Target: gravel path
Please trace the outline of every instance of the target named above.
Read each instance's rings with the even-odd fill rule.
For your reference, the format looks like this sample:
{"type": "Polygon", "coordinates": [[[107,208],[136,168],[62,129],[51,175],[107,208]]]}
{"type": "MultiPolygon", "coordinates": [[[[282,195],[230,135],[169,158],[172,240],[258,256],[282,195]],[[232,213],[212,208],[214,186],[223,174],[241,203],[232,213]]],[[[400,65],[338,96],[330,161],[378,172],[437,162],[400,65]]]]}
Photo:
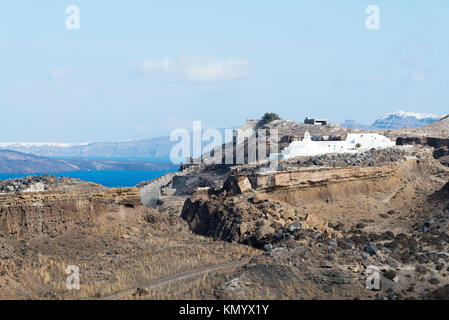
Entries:
{"type": "Polygon", "coordinates": [[[243,265],[249,262],[250,258],[237,261],[233,262],[228,262],[220,264],[204,266],[196,268],[192,270],[187,271],[178,273],[172,275],[142,283],[135,287],[128,289],[120,291],[112,295],[101,298],[104,300],[114,300],[119,299],[136,292],[137,289],[140,288],[147,290],[156,287],[169,284],[178,281],[196,278],[200,277],[207,273],[214,272],[226,269],[232,269],[243,265]]]}

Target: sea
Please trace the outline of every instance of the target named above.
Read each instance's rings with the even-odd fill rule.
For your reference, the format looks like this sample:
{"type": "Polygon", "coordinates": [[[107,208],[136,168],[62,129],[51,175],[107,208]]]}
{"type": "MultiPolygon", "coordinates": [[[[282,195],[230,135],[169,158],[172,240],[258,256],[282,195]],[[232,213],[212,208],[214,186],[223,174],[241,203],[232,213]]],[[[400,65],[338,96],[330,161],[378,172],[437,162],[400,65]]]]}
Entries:
{"type": "MultiPolygon", "coordinates": [[[[171,171],[77,171],[73,172],[45,173],[61,177],[67,177],[78,178],[85,181],[94,182],[107,187],[131,187],[135,186],[141,182],[157,178],[171,171]]],[[[0,180],[20,178],[31,176],[42,176],[43,172],[36,174],[0,174],[0,180]]]]}

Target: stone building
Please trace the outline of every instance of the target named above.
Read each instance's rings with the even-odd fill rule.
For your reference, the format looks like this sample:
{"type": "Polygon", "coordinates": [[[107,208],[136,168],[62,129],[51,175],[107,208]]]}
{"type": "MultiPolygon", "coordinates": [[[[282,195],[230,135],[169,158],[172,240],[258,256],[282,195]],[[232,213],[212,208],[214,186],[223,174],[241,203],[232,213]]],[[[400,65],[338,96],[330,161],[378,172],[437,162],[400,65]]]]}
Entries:
{"type": "Polygon", "coordinates": [[[305,124],[320,125],[327,125],[328,121],[327,119],[318,119],[306,117],[306,119],[304,121],[305,124]]]}

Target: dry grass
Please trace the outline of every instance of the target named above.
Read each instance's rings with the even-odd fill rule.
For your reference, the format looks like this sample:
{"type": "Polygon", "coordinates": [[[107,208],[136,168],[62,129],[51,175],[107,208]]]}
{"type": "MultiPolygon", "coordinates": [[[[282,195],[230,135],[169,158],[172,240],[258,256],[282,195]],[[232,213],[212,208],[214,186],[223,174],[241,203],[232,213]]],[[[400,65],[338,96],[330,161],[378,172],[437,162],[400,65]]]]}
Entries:
{"type": "MultiPolygon", "coordinates": [[[[117,254],[109,254],[102,252],[92,252],[92,256],[85,258],[75,257],[68,262],[66,258],[53,254],[38,254],[36,259],[22,269],[19,282],[38,299],[92,299],[104,297],[120,291],[140,286],[139,284],[189,270],[208,265],[213,265],[237,260],[256,255],[258,251],[246,246],[228,243],[190,234],[180,234],[174,237],[148,235],[135,237],[132,233],[129,240],[122,237],[130,232],[125,226],[118,226],[110,229],[95,228],[95,236],[114,241],[117,254]],[[80,290],[67,290],[65,282],[68,276],[65,271],[68,264],[74,264],[80,268],[80,290]]],[[[181,297],[181,293],[188,293],[194,297],[200,295],[200,288],[206,279],[187,281],[156,289],[150,293],[149,298],[175,299],[181,297]]]]}
{"type": "MultiPolygon", "coordinates": [[[[259,251],[247,246],[220,241],[192,234],[187,225],[181,218],[172,215],[164,214],[147,208],[125,209],[115,212],[98,212],[93,225],[78,225],[57,236],[41,235],[26,240],[27,249],[23,256],[13,258],[15,262],[20,263],[20,267],[7,273],[21,288],[8,293],[7,298],[28,299],[95,299],[112,295],[118,292],[138,287],[142,284],[175,274],[211,265],[216,265],[239,260],[257,255],[259,251]],[[68,265],[76,265],[80,271],[80,290],[66,288],[66,269],[68,265]]],[[[184,296],[200,297],[206,285],[210,282],[210,278],[200,279],[195,278],[188,281],[182,281],[155,288],[147,297],[154,298],[175,299],[184,296]]]]}

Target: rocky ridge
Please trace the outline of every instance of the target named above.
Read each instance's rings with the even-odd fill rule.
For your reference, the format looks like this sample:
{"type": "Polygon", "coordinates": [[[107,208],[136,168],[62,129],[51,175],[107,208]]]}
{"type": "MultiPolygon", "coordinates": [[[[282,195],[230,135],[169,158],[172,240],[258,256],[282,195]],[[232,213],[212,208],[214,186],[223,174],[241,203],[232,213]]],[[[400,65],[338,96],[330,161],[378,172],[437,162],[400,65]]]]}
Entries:
{"type": "Polygon", "coordinates": [[[76,189],[81,190],[89,189],[92,190],[103,190],[104,188],[100,185],[75,178],[64,177],[58,178],[53,175],[44,175],[42,176],[31,176],[23,178],[3,180],[0,180],[0,194],[5,193],[19,193],[51,191],[61,191],[69,189],[72,190],[76,189]]]}
{"type": "Polygon", "coordinates": [[[122,210],[143,207],[140,200],[140,196],[137,188],[106,188],[96,184],[69,178],[57,178],[53,176],[46,176],[42,177],[33,177],[2,182],[1,188],[6,189],[7,193],[0,194],[0,232],[18,238],[30,237],[43,234],[58,234],[73,227],[74,225],[94,222],[102,214],[109,211],[118,212],[122,210]]]}
{"type": "MultiPolygon", "coordinates": [[[[372,299],[391,300],[435,297],[432,293],[439,285],[443,286],[448,283],[449,257],[445,252],[449,249],[449,233],[448,171],[432,158],[431,149],[421,153],[401,155],[397,160],[373,166],[348,166],[341,168],[310,168],[306,170],[306,176],[312,170],[317,174],[314,179],[309,176],[303,179],[272,179],[259,181],[255,176],[265,176],[245,169],[239,170],[235,168],[221,190],[199,190],[185,202],[182,215],[194,232],[216,238],[243,243],[265,250],[265,254],[257,257],[231,275],[223,276],[222,281],[214,289],[215,295],[221,298],[243,298],[251,297],[277,299],[311,298],[324,299],[372,299]],[[378,266],[381,276],[381,288],[367,291],[365,282],[369,274],[366,268],[371,265],[378,266]],[[322,175],[327,169],[330,175],[322,175]]],[[[301,170],[278,174],[304,174],[301,170]]]]}

